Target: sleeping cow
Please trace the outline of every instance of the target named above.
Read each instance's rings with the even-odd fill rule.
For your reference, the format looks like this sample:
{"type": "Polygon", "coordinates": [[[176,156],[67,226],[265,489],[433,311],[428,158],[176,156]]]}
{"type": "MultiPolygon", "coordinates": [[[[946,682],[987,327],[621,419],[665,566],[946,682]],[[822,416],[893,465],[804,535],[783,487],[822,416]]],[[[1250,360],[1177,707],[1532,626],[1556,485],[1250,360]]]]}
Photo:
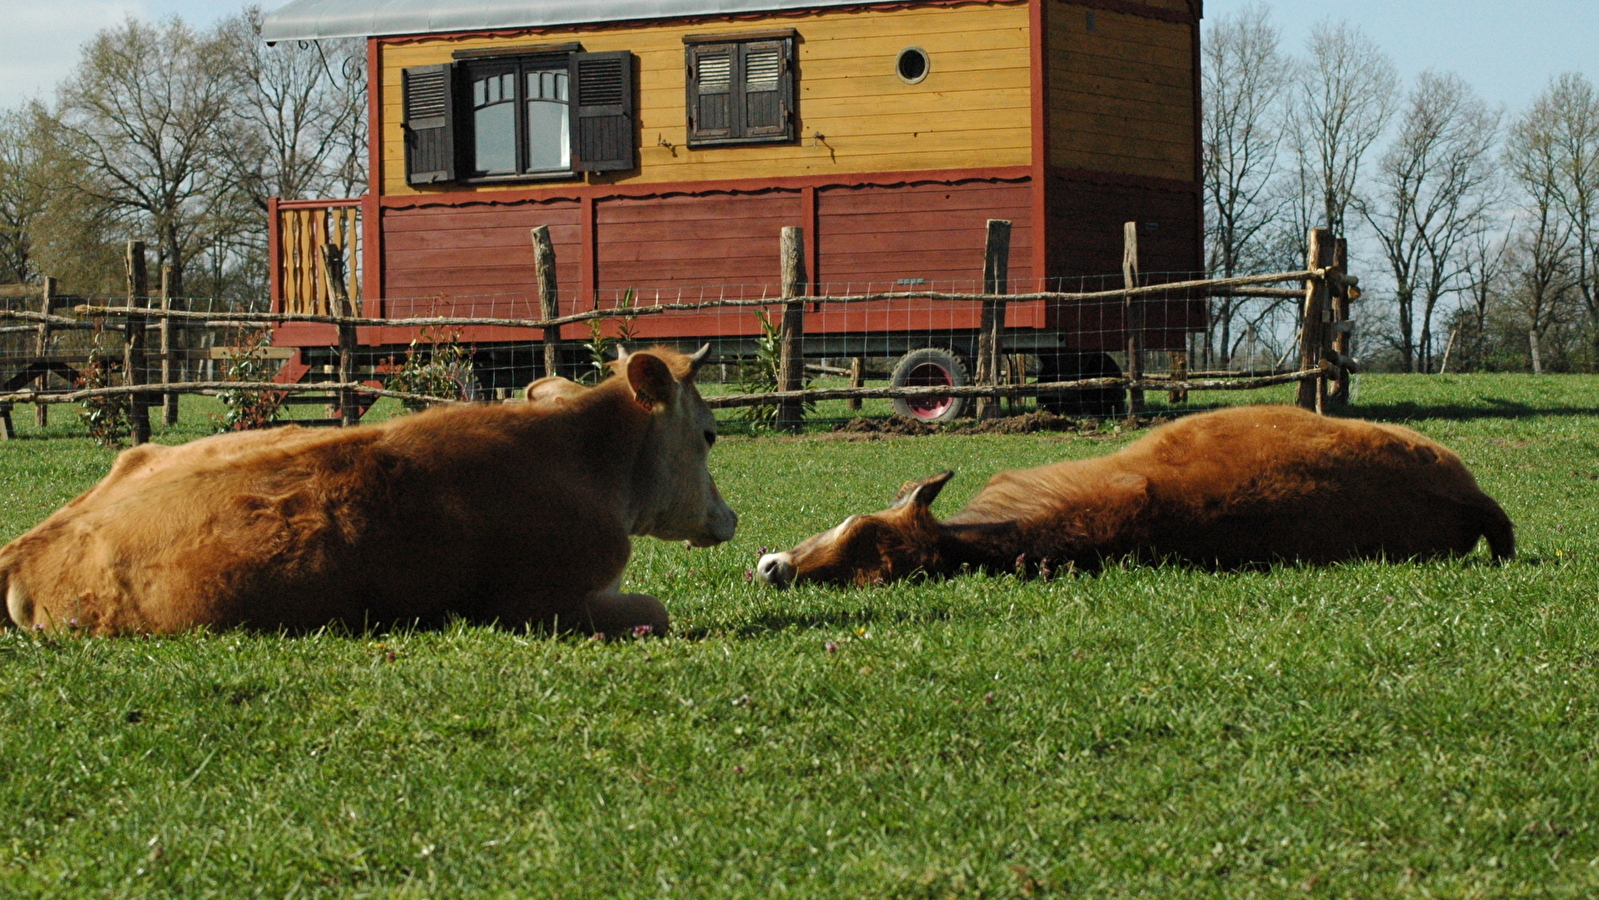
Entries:
{"type": "Polygon", "coordinates": [[[709,546],[732,538],[737,518],[720,496],[706,465],[716,423],[692,381],[700,355],[654,350],[628,355],[614,364],[618,373],[597,388],[560,390],[560,402],[452,406],[345,431],[282,429],[217,436],[176,447],[144,446],[122,453],[107,478],[0,551],[0,573],[11,623],[29,628],[168,633],[198,628],[308,629],[330,624],[438,623],[451,616],[515,626],[537,624],[618,633],[643,625],[664,632],[669,618],[656,598],[617,591],[634,534],[709,546]]]}
{"type": "Polygon", "coordinates": [[[928,508],[953,472],[908,484],[890,510],[854,517],[786,552],[764,555],[756,567],[759,580],[779,587],[806,581],[840,584],[873,583],[919,573],[947,575],[968,567],[1008,572],[1018,566],[1094,568],[1104,560],[1128,555],[1226,567],[1289,561],[1322,563],[1361,558],[1429,558],[1470,552],[1484,535],[1496,561],[1514,555],[1513,525],[1497,503],[1482,492],[1454,452],[1404,427],[1322,417],[1293,407],[1244,407],[1188,417],[1162,427],[1112,455],[997,474],[962,511],[939,523],[928,508]]]}

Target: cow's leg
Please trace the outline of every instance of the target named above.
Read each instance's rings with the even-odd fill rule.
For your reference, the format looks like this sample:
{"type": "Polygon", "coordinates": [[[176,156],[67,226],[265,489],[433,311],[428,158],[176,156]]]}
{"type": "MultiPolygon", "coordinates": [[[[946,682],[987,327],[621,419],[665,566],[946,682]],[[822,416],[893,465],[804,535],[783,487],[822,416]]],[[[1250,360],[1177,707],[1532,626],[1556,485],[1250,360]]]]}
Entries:
{"type": "Polygon", "coordinates": [[[669,618],[663,604],[651,595],[619,592],[620,580],[619,576],[607,589],[587,599],[584,605],[584,614],[588,620],[581,625],[590,629],[591,633],[601,633],[611,636],[622,636],[632,633],[650,634],[656,636],[665,635],[669,629],[669,618]],[[641,631],[646,625],[649,631],[641,631]]]}

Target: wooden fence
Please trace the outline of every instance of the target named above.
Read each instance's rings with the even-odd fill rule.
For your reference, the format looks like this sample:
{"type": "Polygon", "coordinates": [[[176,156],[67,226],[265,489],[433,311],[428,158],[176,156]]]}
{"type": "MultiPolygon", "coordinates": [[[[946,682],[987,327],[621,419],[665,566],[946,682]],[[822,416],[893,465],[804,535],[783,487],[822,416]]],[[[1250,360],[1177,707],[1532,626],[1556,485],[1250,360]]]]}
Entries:
{"type": "MultiPolygon", "coordinates": [[[[1309,232],[1307,267],[1299,271],[1137,286],[1136,230],[1128,223],[1123,288],[1108,291],[1006,293],[1009,222],[990,221],[983,293],[912,291],[835,296],[806,296],[802,229],[784,228],[780,244],[781,296],[629,306],[624,315],[634,317],[713,308],[782,308],[778,391],[707,397],[712,409],[777,404],[779,428],[800,429],[806,403],[832,399],[977,397],[980,415],[994,415],[1000,399],[1117,387],[1127,393],[1129,415],[1141,413],[1144,391],[1168,391],[1175,399],[1190,392],[1244,390],[1297,382],[1296,403],[1319,412],[1347,397],[1348,375],[1358,367],[1348,355],[1349,302],[1358,295],[1357,280],[1344,273],[1344,245],[1319,228],[1309,232]],[[982,305],[975,384],[802,389],[805,306],[880,302],[893,300],[963,301],[982,305]],[[1267,373],[1190,373],[1181,358],[1168,375],[1145,373],[1140,323],[1144,306],[1151,298],[1178,293],[1289,298],[1301,301],[1298,365],[1293,371],[1267,373]],[[1003,383],[1003,324],[1007,303],[1033,301],[1124,303],[1128,366],[1123,376],[1040,383],[1003,383]]],[[[281,312],[208,312],[171,309],[164,290],[152,298],[145,279],[143,243],[130,243],[127,256],[128,296],[124,306],[79,303],[69,316],[58,314],[53,280],[33,289],[41,304],[40,310],[0,310],[0,318],[28,322],[19,328],[35,330],[40,358],[49,360],[52,330],[120,327],[125,331],[124,385],[62,391],[0,390],[0,435],[9,436],[11,403],[34,403],[42,424],[47,406],[103,396],[130,395],[133,442],[149,439],[148,407],[161,403],[169,424],[176,419],[176,396],[237,390],[335,394],[342,424],[353,424],[358,415],[356,395],[451,403],[450,398],[389,390],[354,378],[355,326],[418,328],[483,325],[520,328],[541,333],[547,366],[560,355],[560,325],[619,317],[618,309],[597,309],[554,316],[554,257],[545,226],[532,231],[543,317],[536,319],[480,317],[360,317],[344,266],[345,244],[322,242],[325,297],[281,312]],[[170,346],[174,323],[202,323],[209,326],[271,325],[291,322],[331,324],[338,330],[338,380],[308,384],[173,380],[171,362],[186,353],[170,346]],[[160,336],[159,367],[149,366],[146,334],[152,327],[160,336]]]]}

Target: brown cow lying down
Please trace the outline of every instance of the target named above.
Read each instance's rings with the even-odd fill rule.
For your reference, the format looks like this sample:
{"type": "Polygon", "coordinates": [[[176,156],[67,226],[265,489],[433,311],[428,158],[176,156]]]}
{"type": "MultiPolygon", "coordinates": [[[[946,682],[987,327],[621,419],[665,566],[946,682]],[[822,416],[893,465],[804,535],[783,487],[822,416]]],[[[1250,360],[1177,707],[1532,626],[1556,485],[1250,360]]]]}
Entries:
{"type": "Polygon", "coordinates": [[[344,431],[289,428],[216,436],[176,447],[146,445],[121,453],[107,478],[0,551],[0,572],[11,622],[23,627],[121,633],[233,627],[302,630],[328,624],[438,623],[450,616],[514,626],[546,624],[615,634],[646,625],[659,634],[669,625],[664,607],[653,596],[617,592],[634,534],[710,546],[732,538],[738,519],[719,494],[706,465],[716,423],[692,382],[702,357],[655,349],[626,356],[615,364],[618,374],[596,388],[560,391],[560,402],[452,406],[344,431]]]}
{"type": "Polygon", "coordinates": [[[1009,572],[1017,567],[1096,568],[1104,559],[1128,555],[1226,567],[1286,561],[1322,563],[1361,558],[1426,558],[1470,552],[1485,534],[1496,561],[1514,555],[1512,524],[1498,504],[1480,490],[1455,453],[1407,428],[1319,416],[1293,407],[1245,407],[1184,417],[1105,457],[999,473],[963,510],[941,523],[928,508],[953,473],[947,472],[906,485],[890,510],[854,517],[786,552],[763,555],[755,571],[761,581],[779,587],[802,581],[860,585],[918,574],[949,575],[967,567],[1009,572]]]}

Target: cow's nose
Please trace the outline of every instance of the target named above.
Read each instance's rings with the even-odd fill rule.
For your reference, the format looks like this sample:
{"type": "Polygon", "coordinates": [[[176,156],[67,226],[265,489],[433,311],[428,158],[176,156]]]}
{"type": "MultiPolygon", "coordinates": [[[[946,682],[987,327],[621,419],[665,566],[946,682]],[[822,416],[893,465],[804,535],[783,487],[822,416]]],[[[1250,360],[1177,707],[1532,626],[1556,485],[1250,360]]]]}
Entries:
{"type": "Polygon", "coordinates": [[[787,553],[772,553],[763,556],[758,562],[755,570],[757,578],[763,583],[778,588],[784,588],[788,586],[794,576],[794,568],[787,553]]]}

